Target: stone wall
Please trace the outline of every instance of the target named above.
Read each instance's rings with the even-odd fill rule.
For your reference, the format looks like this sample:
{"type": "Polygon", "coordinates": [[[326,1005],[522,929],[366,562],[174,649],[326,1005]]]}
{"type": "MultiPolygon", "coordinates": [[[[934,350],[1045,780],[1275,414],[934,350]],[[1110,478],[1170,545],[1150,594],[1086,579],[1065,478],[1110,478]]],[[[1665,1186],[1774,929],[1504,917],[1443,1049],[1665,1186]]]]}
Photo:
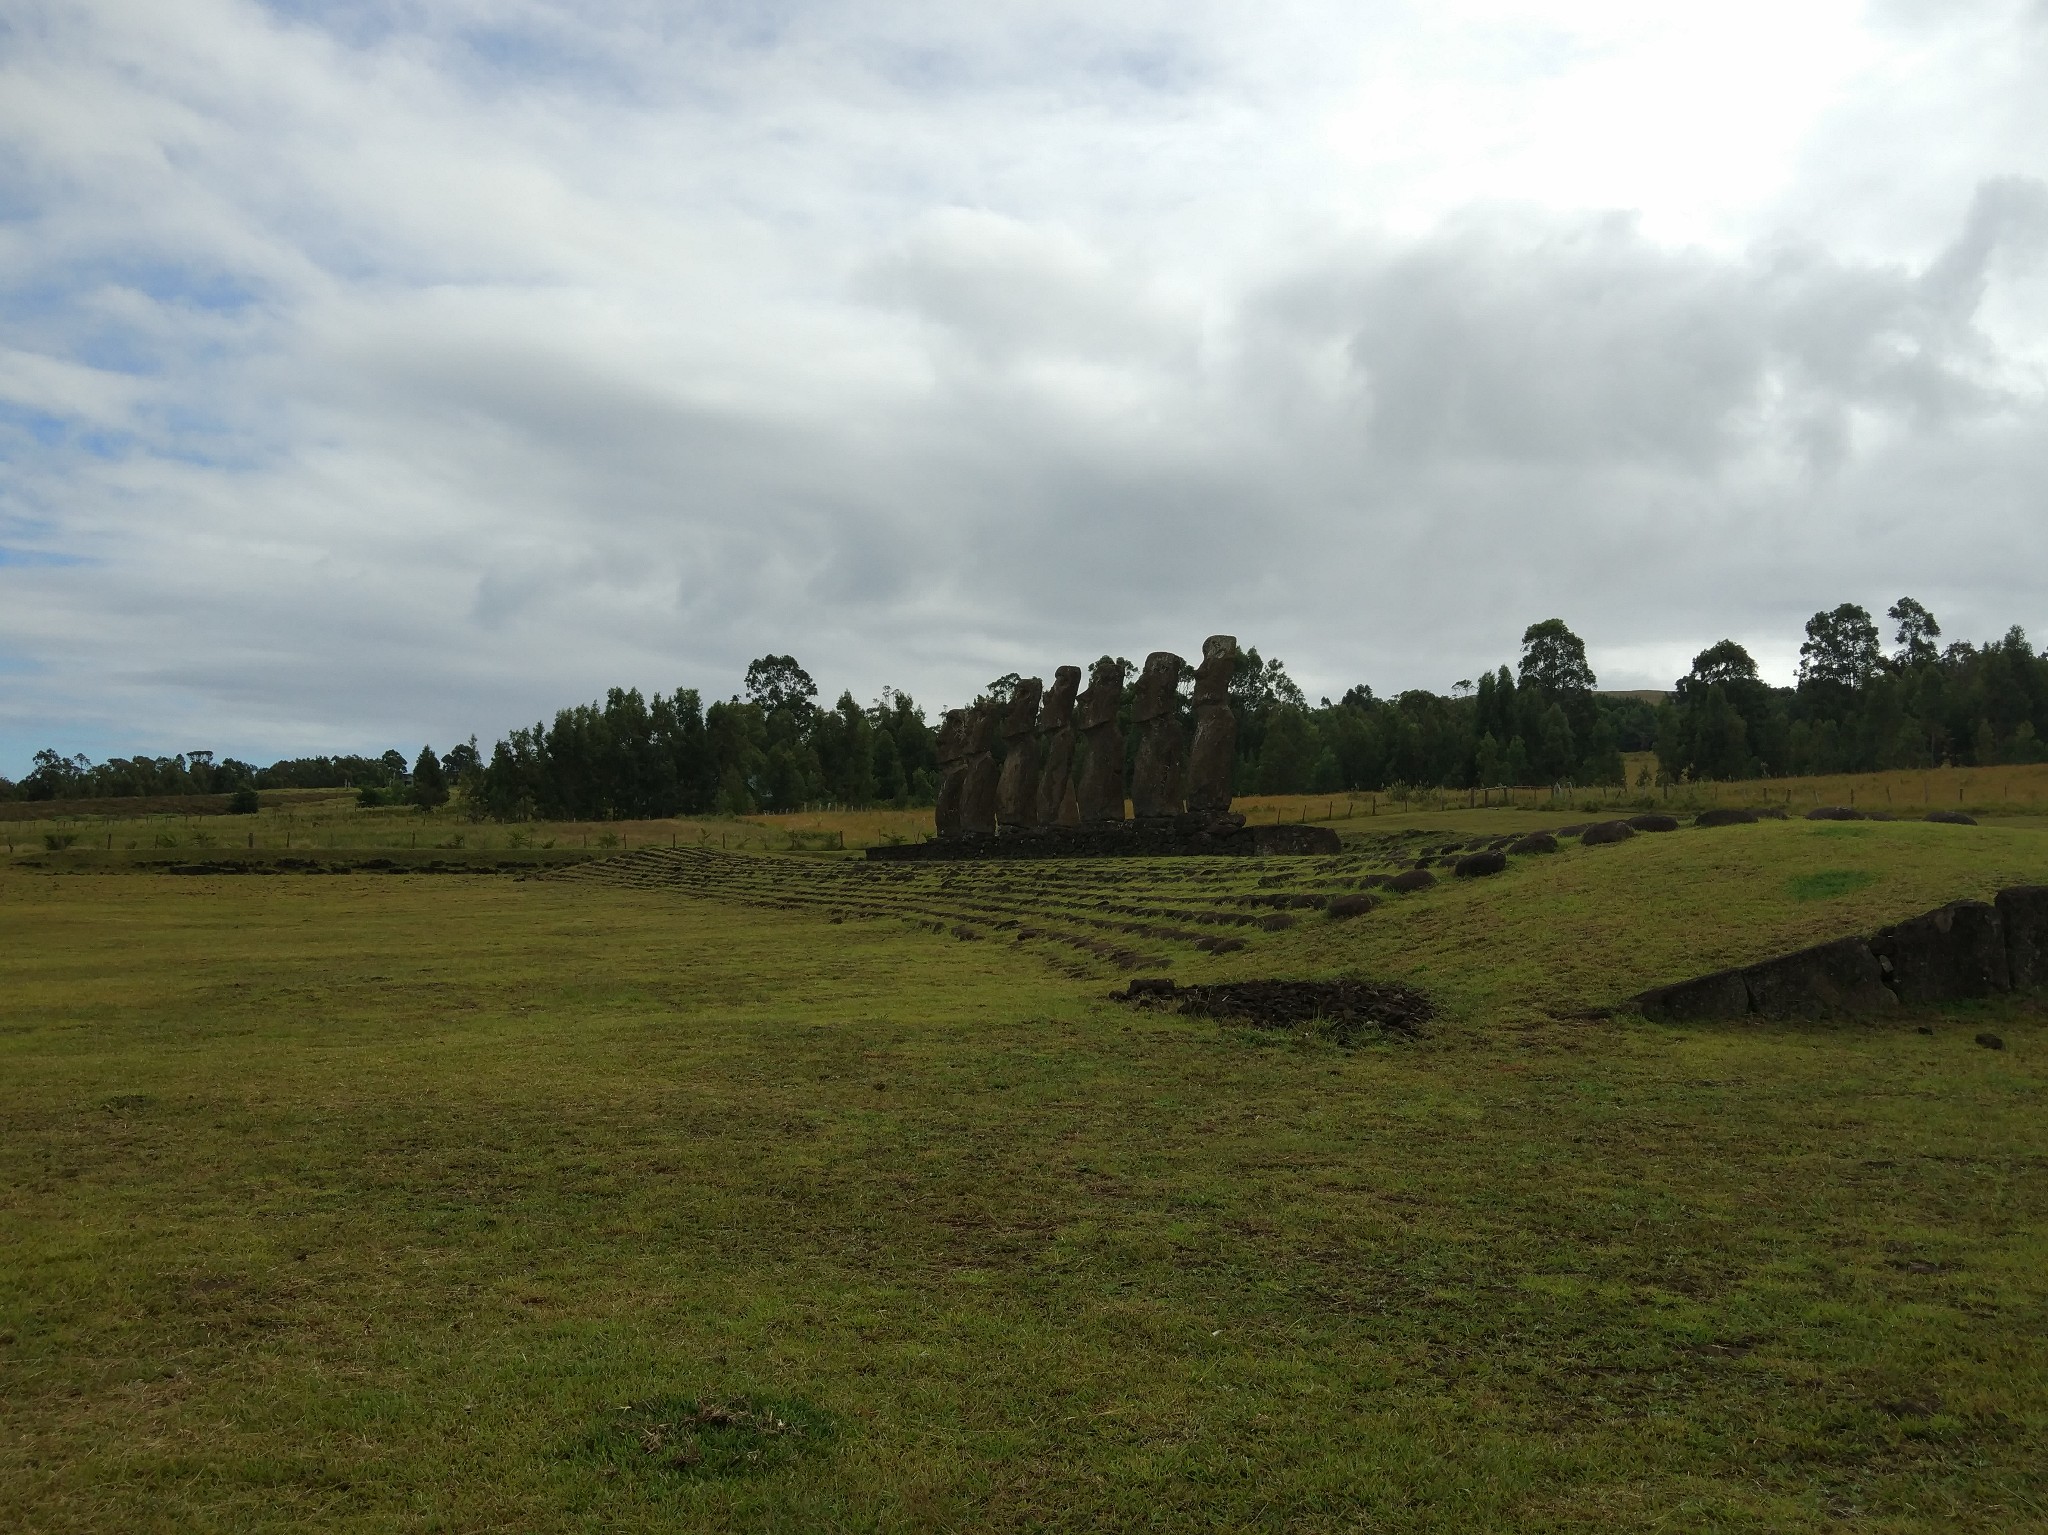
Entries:
{"type": "Polygon", "coordinates": [[[1627,1005],[1657,1021],[1678,1022],[1872,1013],[1903,1004],[1919,1005],[1980,997],[2048,984],[2048,886],[2023,886],[1999,892],[1993,902],[1961,900],[1863,937],[1845,938],[1741,968],[1722,971],[1645,991],[1627,1005]]]}

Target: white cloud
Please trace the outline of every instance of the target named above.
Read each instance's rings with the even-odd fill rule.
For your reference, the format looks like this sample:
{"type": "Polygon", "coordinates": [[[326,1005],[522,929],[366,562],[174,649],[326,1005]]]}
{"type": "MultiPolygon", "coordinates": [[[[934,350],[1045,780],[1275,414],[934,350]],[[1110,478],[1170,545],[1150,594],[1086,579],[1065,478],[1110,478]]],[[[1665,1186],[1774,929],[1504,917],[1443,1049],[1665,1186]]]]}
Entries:
{"type": "Polygon", "coordinates": [[[1786,670],[1807,612],[1914,591],[1958,634],[2037,624],[2047,476],[2048,69],[2033,5],[1730,7],[1679,16],[1633,5],[1318,6],[965,9],[793,6],[723,14],[507,0],[302,14],[233,0],[94,0],[17,8],[0,72],[0,310],[0,770],[44,743],[108,752],[211,742],[253,753],[488,735],[617,682],[731,690],[751,655],[794,650],[828,686],[954,698],[1001,671],[1196,643],[1221,626],[1288,658],[1311,693],[1447,683],[1506,657],[1531,618],[1566,616],[1615,684],[1660,684],[1700,646],[1731,633],[1786,670]]]}

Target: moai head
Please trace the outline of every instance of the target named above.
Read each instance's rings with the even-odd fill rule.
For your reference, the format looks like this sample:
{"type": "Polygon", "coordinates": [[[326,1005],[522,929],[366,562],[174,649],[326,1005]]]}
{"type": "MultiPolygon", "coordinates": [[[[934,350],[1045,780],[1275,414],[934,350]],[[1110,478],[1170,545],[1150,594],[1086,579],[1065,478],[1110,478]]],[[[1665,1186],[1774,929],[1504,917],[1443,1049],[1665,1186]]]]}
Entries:
{"type": "Polygon", "coordinates": [[[963,761],[968,754],[968,711],[964,709],[952,709],[945,712],[937,737],[936,755],[939,766],[945,768],[963,761]]]}
{"type": "Polygon", "coordinates": [[[1042,690],[1042,681],[1037,678],[1028,678],[1017,682],[1005,710],[1001,733],[1007,741],[1029,736],[1034,732],[1042,690]]]}
{"type": "Polygon", "coordinates": [[[1203,647],[1203,658],[1196,672],[1193,701],[1196,706],[1228,702],[1228,687],[1235,670],[1238,652],[1234,636],[1218,635],[1205,639],[1203,647]]]}
{"type": "Polygon", "coordinates": [[[1089,684],[1081,703],[1081,727],[1086,730],[1114,724],[1120,707],[1123,681],[1123,669],[1116,660],[1106,656],[1098,660],[1091,669],[1089,684]]]}
{"type": "Polygon", "coordinates": [[[1170,714],[1175,706],[1178,683],[1185,662],[1179,656],[1166,652],[1155,652],[1148,655],[1135,692],[1133,707],[1133,719],[1141,723],[1170,714]]]}
{"type": "Polygon", "coordinates": [[[1073,722],[1074,707],[1081,674],[1078,667],[1069,665],[1057,668],[1052,689],[1045,694],[1037,723],[1040,733],[1050,733],[1069,728],[1073,722]]]}
{"type": "Polygon", "coordinates": [[[997,706],[991,703],[984,703],[967,712],[967,756],[972,757],[980,756],[991,752],[995,731],[997,706]]]}

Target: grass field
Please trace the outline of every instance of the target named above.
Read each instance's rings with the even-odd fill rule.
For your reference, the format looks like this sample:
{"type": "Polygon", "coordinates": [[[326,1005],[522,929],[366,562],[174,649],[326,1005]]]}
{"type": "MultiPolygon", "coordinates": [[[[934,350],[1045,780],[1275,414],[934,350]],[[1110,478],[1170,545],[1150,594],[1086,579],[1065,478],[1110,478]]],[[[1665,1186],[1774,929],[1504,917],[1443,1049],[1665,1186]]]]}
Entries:
{"type": "Polygon", "coordinates": [[[2048,1528],[2048,1034],[2039,997],[1835,1025],[1664,1029],[1606,1009],[1643,987],[2048,875],[2048,833],[2023,816],[1989,825],[1769,822],[1530,857],[1336,922],[1311,903],[1456,838],[1558,824],[1549,810],[1408,808],[1346,823],[1340,858],[880,867],[822,852],[768,856],[658,834],[544,878],[216,876],[110,872],[122,850],[24,853],[0,872],[0,1522],[37,1530],[482,1529],[2022,1530],[2048,1528]],[[1420,1038],[1341,1047],[1316,1031],[1239,1028],[1109,1001],[1111,986],[1148,971],[1194,980],[1361,974],[1424,986],[1442,1010],[1420,1038]]]}

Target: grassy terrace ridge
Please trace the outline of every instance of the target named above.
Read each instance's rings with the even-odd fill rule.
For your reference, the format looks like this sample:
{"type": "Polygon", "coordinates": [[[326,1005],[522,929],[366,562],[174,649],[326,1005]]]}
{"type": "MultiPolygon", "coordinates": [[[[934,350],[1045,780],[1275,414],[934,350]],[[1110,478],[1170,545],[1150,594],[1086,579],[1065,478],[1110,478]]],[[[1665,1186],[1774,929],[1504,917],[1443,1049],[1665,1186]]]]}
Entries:
{"type": "Polygon", "coordinates": [[[0,876],[0,1510],[31,1530],[479,1529],[2031,1530],[2048,1522],[2048,1007],[2035,995],[1854,1023],[1670,1029],[1597,1012],[1640,988],[2048,877],[2048,829],[2024,816],[1989,824],[1765,822],[1515,858],[1498,878],[1444,883],[1339,922],[1314,903],[1453,843],[1561,823],[1555,812],[1491,808],[1341,819],[1338,857],[870,866],[854,855],[636,840],[534,879],[150,874],[120,848],[23,851],[0,876]],[[1420,1038],[1341,1047],[1313,1029],[1256,1030],[1108,1001],[1138,972],[1195,980],[1361,975],[1422,985],[1443,1010],[1420,1038]]]}

